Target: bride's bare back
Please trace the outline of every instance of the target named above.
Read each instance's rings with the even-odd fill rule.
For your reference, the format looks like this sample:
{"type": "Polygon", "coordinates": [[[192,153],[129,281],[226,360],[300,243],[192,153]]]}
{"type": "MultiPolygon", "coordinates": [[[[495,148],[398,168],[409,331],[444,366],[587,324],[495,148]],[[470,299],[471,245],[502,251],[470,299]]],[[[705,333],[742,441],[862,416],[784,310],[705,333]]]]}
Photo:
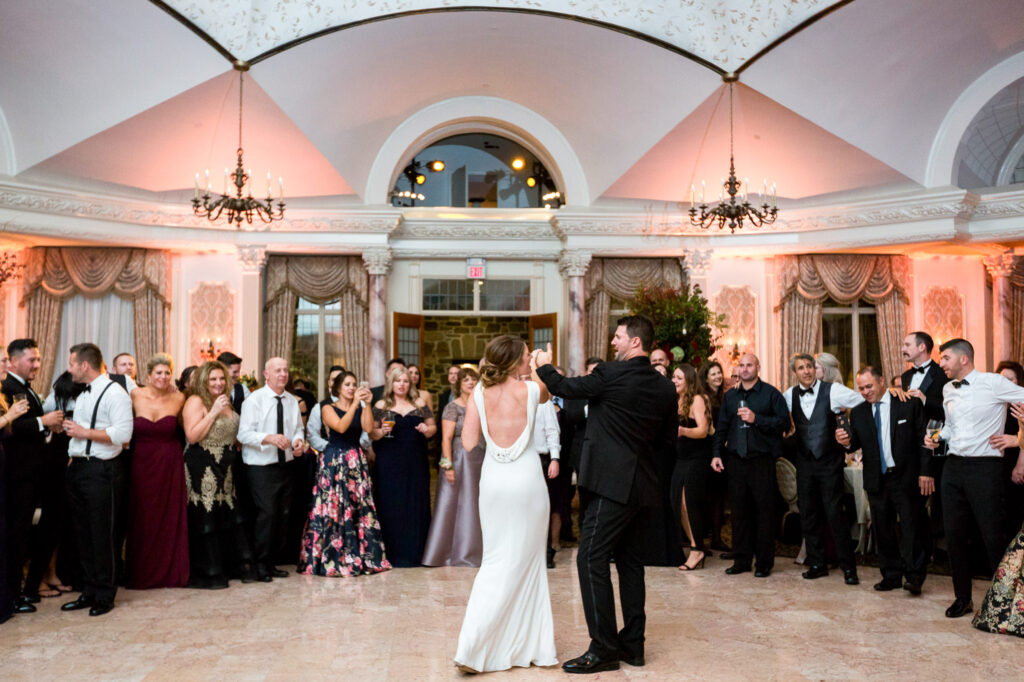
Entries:
{"type": "Polygon", "coordinates": [[[491,441],[500,448],[506,448],[515,443],[526,427],[528,394],[526,383],[507,377],[502,383],[483,389],[484,404],[487,418],[487,425],[491,441]]]}

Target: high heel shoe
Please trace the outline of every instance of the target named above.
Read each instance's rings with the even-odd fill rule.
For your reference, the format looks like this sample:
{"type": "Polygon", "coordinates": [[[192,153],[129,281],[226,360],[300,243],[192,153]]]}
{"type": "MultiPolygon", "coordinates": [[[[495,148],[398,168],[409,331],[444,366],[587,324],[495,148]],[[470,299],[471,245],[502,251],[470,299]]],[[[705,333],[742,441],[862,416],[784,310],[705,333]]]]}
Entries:
{"type": "Polygon", "coordinates": [[[685,564],[679,566],[679,571],[692,571],[702,569],[704,568],[705,561],[707,557],[707,553],[705,552],[697,563],[692,566],[685,564]]]}

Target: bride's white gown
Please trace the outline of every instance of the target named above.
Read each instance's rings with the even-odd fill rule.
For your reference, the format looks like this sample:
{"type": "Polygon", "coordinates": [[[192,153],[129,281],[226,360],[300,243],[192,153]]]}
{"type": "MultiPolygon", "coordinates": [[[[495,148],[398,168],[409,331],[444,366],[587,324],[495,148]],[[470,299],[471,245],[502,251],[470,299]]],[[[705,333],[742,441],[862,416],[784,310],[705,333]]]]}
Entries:
{"type": "Polygon", "coordinates": [[[537,383],[528,382],[527,427],[511,447],[501,449],[490,439],[481,384],[473,391],[487,448],[479,488],[479,509],[483,543],[482,563],[473,585],[459,639],[455,662],[477,671],[492,671],[531,665],[548,666],[557,664],[546,565],[546,541],[549,518],[549,500],[539,455],[533,447],[534,420],[540,393],[537,383]]]}

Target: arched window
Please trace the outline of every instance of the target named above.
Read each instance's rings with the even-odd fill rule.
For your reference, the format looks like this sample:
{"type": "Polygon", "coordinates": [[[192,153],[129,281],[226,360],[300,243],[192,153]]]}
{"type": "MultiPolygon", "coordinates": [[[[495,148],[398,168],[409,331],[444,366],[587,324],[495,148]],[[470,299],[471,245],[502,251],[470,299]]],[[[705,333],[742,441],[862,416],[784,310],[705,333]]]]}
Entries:
{"type": "Polygon", "coordinates": [[[566,201],[551,174],[536,154],[517,142],[497,135],[484,133],[467,133],[447,137],[421,150],[399,173],[391,193],[392,206],[410,206],[490,208],[558,208],[566,201]]]}

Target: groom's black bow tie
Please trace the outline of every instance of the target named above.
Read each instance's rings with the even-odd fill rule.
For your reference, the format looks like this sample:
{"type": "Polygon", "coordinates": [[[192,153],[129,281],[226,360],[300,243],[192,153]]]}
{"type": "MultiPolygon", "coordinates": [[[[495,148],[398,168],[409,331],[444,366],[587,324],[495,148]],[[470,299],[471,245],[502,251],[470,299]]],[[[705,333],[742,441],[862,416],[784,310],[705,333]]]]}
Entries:
{"type": "Polygon", "coordinates": [[[814,395],[814,390],[813,386],[808,388],[804,388],[797,386],[796,390],[798,398],[804,395],[814,395]]]}
{"type": "Polygon", "coordinates": [[[912,370],[917,373],[925,373],[927,370],[927,365],[921,365],[923,366],[913,368],[915,369],[912,370]]]}
{"type": "Polygon", "coordinates": [[[82,390],[83,394],[85,392],[91,392],[91,385],[86,385],[82,390]]]}
{"type": "Polygon", "coordinates": [[[957,389],[961,387],[962,386],[970,386],[969,382],[965,379],[966,380],[957,381],[953,381],[951,382],[954,388],[957,389]]]}

